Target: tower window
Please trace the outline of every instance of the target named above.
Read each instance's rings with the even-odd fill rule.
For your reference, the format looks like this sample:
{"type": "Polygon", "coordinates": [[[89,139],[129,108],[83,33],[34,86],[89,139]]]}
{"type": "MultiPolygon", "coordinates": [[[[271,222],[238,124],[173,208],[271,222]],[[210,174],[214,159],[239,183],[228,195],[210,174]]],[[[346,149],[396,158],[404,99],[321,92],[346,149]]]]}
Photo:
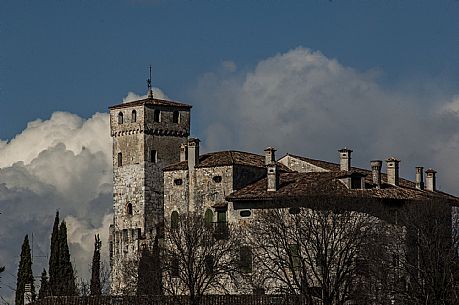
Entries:
{"type": "Polygon", "coordinates": [[[131,118],[131,122],[133,123],[137,121],[137,115],[136,110],[133,110],[132,113],[131,118]]]}
{"type": "Polygon", "coordinates": [[[152,163],[156,163],[157,161],[157,151],[155,150],[151,150],[150,153],[150,160],[152,163]]]}
{"type": "Polygon", "coordinates": [[[179,270],[180,272],[179,265],[179,259],[177,257],[173,257],[171,263],[171,277],[179,277],[179,270]]]}
{"type": "Polygon", "coordinates": [[[133,208],[132,203],[128,203],[127,208],[127,214],[129,215],[133,215],[133,208]]]}
{"type": "Polygon", "coordinates": [[[118,124],[123,124],[123,113],[121,112],[119,112],[118,117],[118,124]]]}
{"type": "Polygon", "coordinates": [[[121,167],[122,165],[122,154],[120,151],[117,156],[117,161],[118,167],[121,167]]]}
{"type": "Polygon", "coordinates": [[[175,179],[174,182],[174,184],[180,186],[178,185],[182,185],[183,181],[183,180],[179,178],[180,179],[175,179]]]}
{"type": "Polygon", "coordinates": [[[178,228],[179,216],[178,212],[177,211],[173,211],[171,214],[171,225],[170,225],[172,229],[176,229],[178,228]]]}
{"type": "Polygon", "coordinates": [[[240,211],[240,216],[243,217],[250,217],[251,215],[251,211],[249,210],[244,210],[240,211]]]}
{"type": "Polygon", "coordinates": [[[179,111],[174,111],[173,114],[173,123],[179,123],[179,116],[180,118],[179,114],[179,111]]]}
{"type": "Polygon", "coordinates": [[[220,183],[222,181],[222,177],[220,176],[215,176],[214,175],[213,180],[215,183],[220,183]]]}
{"type": "Polygon", "coordinates": [[[154,122],[160,122],[161,113],[160,110],[156,109],[155,111],[154,109],[154,122]]]}

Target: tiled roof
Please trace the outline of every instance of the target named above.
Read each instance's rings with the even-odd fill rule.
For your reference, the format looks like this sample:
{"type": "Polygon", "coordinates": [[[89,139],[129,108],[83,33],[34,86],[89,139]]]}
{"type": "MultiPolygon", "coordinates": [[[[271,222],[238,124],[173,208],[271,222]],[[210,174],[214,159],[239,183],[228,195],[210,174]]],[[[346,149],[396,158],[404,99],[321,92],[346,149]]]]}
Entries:
{"type": "Polygon", "coordinates": [[[166,106],[171,107],[189,109],[193,107],[190,105],[185,104],[173,101],[166,100],[153,98],[148,97],[148,98],[143,99],[111,106],[110,105],[109,109],[117,109],[136,106],[145,105],[151,105],[166,106]]]}
{"type": "MultiPolygon", "coordinates": [[[[196,167],[198,168],[236,165],[249,166],[263,168],[265,167],[265,157],[260,155],[246,152],[236,151],[221,151],[219,152],[214,152],[202,155],[199,158],[199,163],[196,167]]],[[[188,161],[183,161],[166,167],[165,166],[164,171],[182,170],[188,170],[188,161]]],[[[287,167],[279,163],[278,164],[283,171],[289,171],[287,167]]]]}
{"type": "Polygon", "coordinates": [[[257,200],[284,200],[317,197],[365,198],[412,200],[433,199],[438,198],[447,199],[459,204],[459,198],[440,192],[432,192],[409,187],[395,186],[389,185],[384,183],[380,189],[373,188],[367,189],[348,189],[338,178],[345,176],[347,172],[341,171],[331,171],[329,172],[316,172],[300,173],[296,172],[280,173],[280,178],[279,189],[274,192],[267,192],[267,178],[264,178],[233,193],[227,196],[227,200],[232,201],[257,200]]]}

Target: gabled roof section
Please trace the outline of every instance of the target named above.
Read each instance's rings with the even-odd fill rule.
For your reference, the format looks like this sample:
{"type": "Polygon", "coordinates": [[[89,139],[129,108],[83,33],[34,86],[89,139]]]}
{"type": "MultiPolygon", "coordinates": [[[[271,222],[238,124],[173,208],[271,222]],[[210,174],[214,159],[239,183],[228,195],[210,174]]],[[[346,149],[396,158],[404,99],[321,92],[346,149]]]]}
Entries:
{"type": "Polygon", "coordinates": [[[190,105],[174,101],[167,100],[148,97],[148,98],[138,100],[111,106],[109,108],[110,110],[114,109],[118,109],[136,106],[144,105],[161,106],[179,108],[186,109],[190,109],[193,107],[190,105]]]}
{"type": "MultiPolygon", "coordinates": [[[[202,155],[199,156],[199,163],[195,168],[215,167],[222,166],[231,166],[235,165],[256,167],[261,168],[265,168],[265,157],[257,154],[247,152],[237,151],[221,151],[219,152],[214,152],[202,155]]],[[[183,161],[166,167],[165,166],[164,171],[184,170],[188,169],[188,161],[183,161]]],[[[280,170],[289,171],[287,167],[279,163],[280,170]]]]}

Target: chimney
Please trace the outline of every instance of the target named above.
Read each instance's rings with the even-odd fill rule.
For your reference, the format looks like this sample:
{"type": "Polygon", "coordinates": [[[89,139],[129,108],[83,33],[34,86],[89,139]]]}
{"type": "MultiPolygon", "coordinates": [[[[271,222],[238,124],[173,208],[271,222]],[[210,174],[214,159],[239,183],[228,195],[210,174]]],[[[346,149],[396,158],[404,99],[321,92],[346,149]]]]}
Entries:
{"type": "Polygon", "coordinates": [[[377,186],[375,187],[379,189],[381,188],[381,175],[382,161],[380,160],[374,160],[372,161],[371,162],[372,176],[373,184],[377,186]]]}
{"type": "Polygon", "coordinates": [[[436,191],[436,171],[432,169],[429,169],[425,171],[426,174],[426,178],[425,189],[431,191],[436,191]]]}
{"type": "Polygon", "coordinates": [[[199,165],[199,144],[200,140],[198,139],[190,138],[188,141],[188,169],[190,170],[194,170],[195,166],[199,165]]]}
{"type": "Polygon", "coordinates": [[[397,159],[393,157],[389,157],[386,161],[387,165],[387,183],[396,186],[400,185],[399,184],[399,166],[400,160],[397,159]]]}
{"type": "Polygon", "coordinates": [[[351,156],[352,150],[345,148],[339,150],[340,156],[340,170],[343,171],[350,171],[351,167],[351,156]]]}
{"type": "Polygon", "coordinates": [[[265,152],[265,164],[267,168],[267,191],[270,192],[274,192],[278,190],[279,184],[279,173],[278,166],[275,159],[275,153],[276,149],[272,147],[269,147],[264,150],[265,152]]]}
{"type": "Polygon", "coordinates": [[[279,173],[277,163],[272,163],[267,166],[267,191],[270,192],[274,192],[278,190],[279,186],[279,173]]]}
{"type": "Polygon", "coordinates": [[[416,178],[415,176],[416,182],[416,189],[423,190],[424,188],[423,168],[423,167],[416,167],[416,178]]]}
{"type": "Polygon", "coordinates": [[[265,154],[265,165],[267,166],[271,164],[276,162],[275,157],[275,155],[276,149],[272,147],[268,147],[264,150],[265,154]]]}
{"type": "Polygon", "coordinates": [[[186,161],[187,159],[188,152],[187,151],[187,145],[185,144],[181,144],[180,149],[180,162],[186,161]]]}

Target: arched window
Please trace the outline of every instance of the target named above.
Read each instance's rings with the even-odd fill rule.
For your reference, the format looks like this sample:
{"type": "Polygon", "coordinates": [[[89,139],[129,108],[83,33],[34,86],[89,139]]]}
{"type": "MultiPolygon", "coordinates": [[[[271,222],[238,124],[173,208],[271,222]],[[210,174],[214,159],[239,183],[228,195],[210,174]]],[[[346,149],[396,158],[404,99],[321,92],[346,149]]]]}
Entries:
{"type": "Polygon", "coordinates": [[[123,124],[123,113],[121,112],[119,112],[118,117],[118,124],[123,124]]]}
{"type": "Polygon", "coordinates": [[[179,123],[179,117],[180,119],[179,112],[180,111],[174,111],[173,114],[173,123],[179,123]]]}
{"type": "Polygon", "coordinates": [[[128,215],[132,215],[133,214],[133,210],[132,203],[128,203],[127,208],[127,213],[128,215]]]}
{"type": "Polygon", "coordinates": [[[173,211],[171,214],[171,228],[173,229],[177,229],[178,227],[179,215],[177,211],[173,211]]]}
{"type": "Polygon", "coordinates": [[[132,123],[136,122],[137,118],[137,114],[135,109],[134,111],[133,109],[131,117],[131,121],[132,123]]]}
{"type": "Polygon", "coordinates": [[[154,109],[154,122],[160,122],[160,118],[161,114],[160,110],[156,109],[155,111],[154,109]]]}
{"type": "Polygon", "coordinates": [[[208,208],[205,213],[204,219],[205,217],[205,221],[207,224],[211,224],[213,221],[213,211],[209,208],[208,208]]]}
{"type": "Polygon", "coordinates": [[[121,167],[122,165],[122,154],[120,151],[117,156],[117,161],[118,167],[121,167]]]}

